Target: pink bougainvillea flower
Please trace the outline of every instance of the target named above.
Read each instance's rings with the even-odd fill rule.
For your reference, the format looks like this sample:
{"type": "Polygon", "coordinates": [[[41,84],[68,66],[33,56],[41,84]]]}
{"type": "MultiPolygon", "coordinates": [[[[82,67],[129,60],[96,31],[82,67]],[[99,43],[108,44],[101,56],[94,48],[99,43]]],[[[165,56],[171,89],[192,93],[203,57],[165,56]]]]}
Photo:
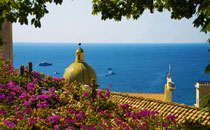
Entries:
{"type": "Polygon", "coordinates": [[[6,110],[2,110],[1,109],[0,114],[6,114],[8,112],[6,110]]]}
{"type": "Polygon", "coordinates": [[[6,99],[6,95],[5,94],[1,94],[3,95],[0,95],[0,99],[3,99],[1,100],[6,99]]]}
{"type": "Polygon", "coordinates": [[[96,125],[91,125],[93,126],[89,129],[91,130],[95,130],[96,125]]]}
{"type": "Polygon", "coordinates": [[[125,105],[120,105],[121,108],[128,108],[129,106],[129,104],[123,104],[125,105]]]}
{"type": "Polygon", "coordinates": [[[6,69],[9,68],[9,65],[5,64],[3,67],[6,69]]]}
{"type": "Polygon", "coordinates": [[[38,80],[38,78],[35,78],[33,82],[35,83],[39,83],[37,82],[38,80]]]}
{"type": "Polygon", "coordinates": [[[61,126],[58,124],[56,125],[54,125],[54,130],[60,130],[59,127],[61,126]]]}
{"type": "Polygon", "coordinates": [[[24,104],[25,106],[29,106],[30,102],[31,101],[26,101],[25,99],[24,104]]]}
{"type": "Polygon", "coordinates": [[[11,127],[15,127],[16,125],[10,121],[6,120],[2,122],[5,124],[7,124],[7,126],[11,127]]]}
{"type": "Polygon", "coordinates": [[[98,112],[102,114],[104,114],[104,112],[101,108],[98,112]]]}
{"type": "Polygon", "coordinates": [[[51,116],[50,119],[50,120],[54,122],[54,123],[60,121],[60,117],[57,115],[53,115],[55,116],[51,116]]]}
{"type": "Polygon", "coordinates": [[[11,121],[16,122],[17,120],[17,118],[15,118],[11,121]]]}
{"type": "Polygon", "coordinates": [[[4,84],[0,84],[0,88],[4,88],[5,90],[5,85],[4,84]]]}
{"type": "Polygon", "coordinates": [[[162,124],[163,127],[167,127],[168,125],[165,123],[162,124]]]}
{"type": "Polygon", "coordinates": [[[107,91],[106,96],[109,97],[111,96],[109,91],[108,93],[107,91]]]}
{"type": "Polygon", "coordinates": [[[82,126],[81,124],[80,129],[87,129],[87,126],[83,125],[82,126]]]}
{"type": "Polygon", "coordinates": [[[27,108],[24,113],[25,114],[29,114],[32,110],[32,108],[27,108]]]}
{"type": "Polygon", "coordinates": [[[170,115],[166,118],[172,121],[173,123],[175,120],[175,116],[172,116],[170,115]]]}
{"type": "Polygon", "coordinates": [[[102,92],[100,91],[99,90],[98,94],[102,99],[104,97],[102,92]]]}
{"type": "Polygon", "coordinates": [[[35,89],[34,86],[34,84],[32,83],[28,83],[27,88],[28,91],[32,91],[30,92],[33,93],[35,89]]]}
{"type": "Polygon", "coordinates": [[[112,85],[110,83],[109,88],[112,88],[112,85]]]}
{"type": "Polygon", "coordinates": [[[53,81],[55,82],[60,80],[61,79],[57,77],[53,77],[53,81]]]}
{"type": "Polygon", "coordinates": [[[21,87],[17,87],[17,89],[21,91],[22,90],[24,89],[21,87]]]}
{"type": "Polygon", "coordinates": [[[94,107],[95,106],[91,105],[89,107],[90,109],[94,107]]]}
{"type": "Polygon", "coordinates": [[[15,87],[15,85],[13,81],[9,81],[8,84],[8,88],[12,88],[11,89],[15,87]]]}
{"type": "Polygon", "coordinates": [[[30,126],[34,124],[35,122],[34,118],[30,118],[29,120],[29,124],[30,126]]]}
{"type": "Polygon", "coordinates": [[[16,111],[16,115],[20,114],[21,113],[20,109],[19,111],[16,111]]]}
{"type": "Polygon", "coordinates": [[[69,126],[65,129],[68,130],[73,130],[73,127],[71,126],[69,126]]]}
{"type": "Polygon", "coordinates": [[[29,95],[25,92],[24,92],[18,97],[21,99],[22,99],[28,96],[29,95]]]}
{"type": "Polygon", "coordinates": [[[101,127],[105,127],[105,125],[104,124],[100,124],[101,127]]]}
{"type": "Polygon", "coordinates": [[[84,98],[88,96],[89,96],[89,92],[86,93],[85,92],[82,98],[84,98]]]}

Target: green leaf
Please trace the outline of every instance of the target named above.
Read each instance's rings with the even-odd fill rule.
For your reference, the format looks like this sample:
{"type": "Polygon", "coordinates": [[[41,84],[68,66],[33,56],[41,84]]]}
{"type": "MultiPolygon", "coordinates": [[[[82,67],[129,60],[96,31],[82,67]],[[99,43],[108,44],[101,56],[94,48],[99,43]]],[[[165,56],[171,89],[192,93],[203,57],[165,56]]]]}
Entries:
{"type": "Polygon", "coordinates": [[[201,107],[209,107],[210,109],[210,101],[209,103],[210,97],[210,93],[208,94],[203,97],[202,96],[201,103],[201,107]]]}
{"type": "Polygon", "coordinates": [[[206,67],[205,71],[205,75],[206,74],[210,73],[210,64],[206,67]]]}

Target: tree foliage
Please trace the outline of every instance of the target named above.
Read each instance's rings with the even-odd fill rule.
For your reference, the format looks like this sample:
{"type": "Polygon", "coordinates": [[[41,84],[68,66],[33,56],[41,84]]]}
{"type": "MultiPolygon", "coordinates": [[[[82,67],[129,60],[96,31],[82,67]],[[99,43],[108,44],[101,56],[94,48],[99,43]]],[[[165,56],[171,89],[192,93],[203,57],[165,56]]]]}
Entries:
{"type": "Polygon", "coordinates": [[[24,24],[28,25],[29,21],[29,16],[31,16],[31,24],[35,26],[36,27],[41,27],[41,23],[40,21],[43,16],[48,13],[48,11],[46,7],[46,4],[49,3],[62,4],[63,0],[0,0],[0,26],[6,20],[12,22],[12,23],[17,22],[18,22],[22,25],[24,24]]]}
{"type": "MultiPolygon", "coordinates": [[[[145,10],[150,10],[151,13],[155,12],[153,11],[164,12],[162,11],[167,10],[172,13],[171,14],[171,19],[175,19],[178,20],[184,18],[190,19],[195,13],[198,17],[194,20],[193,24],[196,28],[200,27],[202,32],[206,32],[204,33],[210,32],[210,0],[92,0],[93,6],[93,10],[91,14],[96,15],[100,13],[102,15],[101,18],[103,20],[109,19],[113,19],[117,21],[121,21],[122,17],[137,19],[143,14],[145,10]]],[[[210,42],[210,39],[207,41],[210,42]]]]}
{"type": "MultiPolygon", "coordinates": [[[[210,31],[210,0],[92,0],[93,7],[92,14],[96,15],[101,13],[102,17],[101,16],[102,20],[110,19],[114,19],[119,22],[123,17],[137,19],[142,15],[145,10],[150,10],[151,14],[155,11],[161,12],[167,9],[171,14],[171,18],[174,19],[191,18],[195,13],[197,16],[193,23],[195,28],[201,27],[201,31],[206,33],[210,31]]],[[[36,27],[41,27],[41,23],[40,21],[48,11],[45,4],[49,3],[62,4],[63,0],[0,0],[0,25],[6,20],[13,23],[18,21],[21,25],[29,23],[28,16],[32,16],[30,23],[36,27]]],[[[210,43],[210,38],[209,41],[210,43]]]]}

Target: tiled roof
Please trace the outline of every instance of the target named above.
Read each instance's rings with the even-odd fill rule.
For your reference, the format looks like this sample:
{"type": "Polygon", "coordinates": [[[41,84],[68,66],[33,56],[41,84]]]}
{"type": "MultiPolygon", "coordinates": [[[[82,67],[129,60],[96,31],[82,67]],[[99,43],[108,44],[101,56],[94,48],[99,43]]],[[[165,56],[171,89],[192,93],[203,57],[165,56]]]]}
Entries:
{"type": "Polygon", "coordinates": [[[145,110],[153,111],[157,111],[161,114],[160,115],[166,116],[171,115],[175,116],[177,121],[181,123],[183,123],[187,120],[198,121],[200,118],[201,124],[206,125],[210,125],[210,116],[208,112],[207,111],[201,112],[199,111],[202,110],[196,107],[183,104],[173,103],[175,102],[170,103],[152,99],[148,99],[140,97],[134,97],[126,95],[114,93],[111,93],[111,100],[118,103],[123,104],[129,104],[129,105],[138,109],[145,110]]]}
{"type": "Polygon", "coordinates": [[[197,81],[197,83],[206,85],[210,85],[210,81],[197,81]]]}
{"type": "Polygon", "coordinates": [[[161,100],[159,101],[164,101],[164,95],[165,97],[164,93],[134,93],[120,92],[111,92],[113,93],[123,95],[135,97],[140,97],[152,99],[161,100]]]}

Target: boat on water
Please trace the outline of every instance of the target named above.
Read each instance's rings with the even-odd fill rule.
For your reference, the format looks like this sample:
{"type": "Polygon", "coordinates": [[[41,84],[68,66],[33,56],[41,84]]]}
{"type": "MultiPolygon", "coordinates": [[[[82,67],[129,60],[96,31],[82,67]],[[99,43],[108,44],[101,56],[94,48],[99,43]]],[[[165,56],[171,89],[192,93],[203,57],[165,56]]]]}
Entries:
{"type": "Polygon", "coordinates": [[[111,71],[110,69],[108,72],[109,75],[115,75],[116,73],[111,71]]]}
{"type": "Polygon", "coordinates": [[[111,70],[113,69],[111,68],[106,69],[108,70],[108,72],[105,76],[113,75],[117,74],[111,70]]]}
{"type": "Polygon", "coordinates": [[[54,63],[45,62],[41,62],[37,65],[40,66],[50,66],[54,63]]]}

